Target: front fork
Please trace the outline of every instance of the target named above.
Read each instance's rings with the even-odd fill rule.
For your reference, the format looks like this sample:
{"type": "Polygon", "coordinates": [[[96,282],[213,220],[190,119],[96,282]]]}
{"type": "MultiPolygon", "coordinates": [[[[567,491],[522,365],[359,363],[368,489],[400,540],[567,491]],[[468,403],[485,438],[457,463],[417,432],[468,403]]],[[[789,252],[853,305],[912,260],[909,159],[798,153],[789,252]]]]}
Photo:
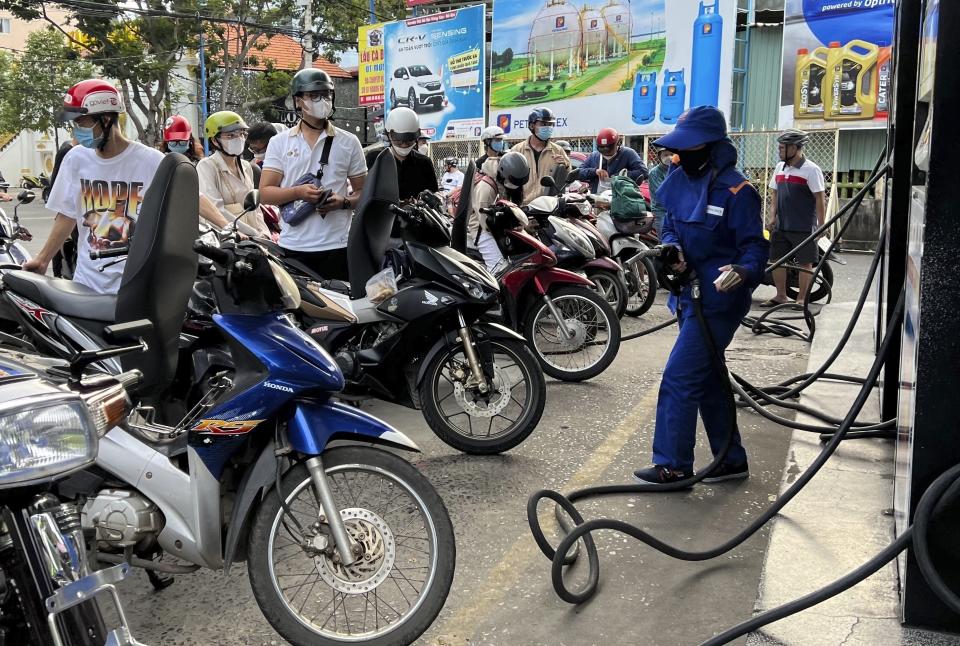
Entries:
{"type": "Polygon", "coordinates": [[[573,340],[575,333],[568,325],[566,320],[561,314],[553,301],[545,292],[543,295],[543,300],[551,314],[555,319],[560,330],[567,340],[573,340]]]}
{"type": "Polygon", "coordinates": [[[489,390],[489,385],[481,367],[479,357],[476,350],[470,330],[461,312],[458,310],[459,335],[471,373],[471,379],[467,381],[466,387],[476,386],[481,393],[487,393],[489,390]]]}
{"type": "Polygon", "coordinates": [[[343,565],[348,566],[355,562],[355,546],[348,533],[329,485],[320,455],[306,460],[306,465],[322,508],[325,513],[335,544],[343,565]]]}

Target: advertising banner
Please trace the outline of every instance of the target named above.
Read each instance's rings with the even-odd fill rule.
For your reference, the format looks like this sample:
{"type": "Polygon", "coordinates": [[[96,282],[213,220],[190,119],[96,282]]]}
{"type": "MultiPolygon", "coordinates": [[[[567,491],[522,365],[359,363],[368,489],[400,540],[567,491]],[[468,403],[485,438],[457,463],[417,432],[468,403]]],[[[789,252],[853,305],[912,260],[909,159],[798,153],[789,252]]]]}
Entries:
{"type": "Polygon", "coordinates": [[[891,45],[893,37],[895,0],[786,0],[783,54],[783,71],[779,121],[782,128],[818,129],[885,127],[889,108],[889,92],[892,75],[891,45]]]}
{"type": "Polygon", "coordinates": [[[695,105],[715,105],[728,114],[731,101],[736,10],[736,0],[589,0],[584,4],[555,0],[494,0],[490,103],[490,123],[510,132],[526,134],[526,117],[534,107],[547,106],[557,115],[556,137],[594,135],[600,127],[610,126],[625,134],[662,133],[669,130],[684,110],[695,105]]]}
{"type": "Polygon", "coordinates": [[[364,106],[384,104],[384,54],[383,39],[384,23],[359,26],[358,35],[358,48],[359,62],[358,81],[359,105],[364,106]]]}
{"type": "Polygon", "coordinates": [[[429,137],[436,140],[479,136],[484,126],[484,86],[485,82],[484,31],[484,6],[474,6],[466,8],[388,23],[384,27],[386,111],[402,105],[418,112],[422,131],[429,137]]]}

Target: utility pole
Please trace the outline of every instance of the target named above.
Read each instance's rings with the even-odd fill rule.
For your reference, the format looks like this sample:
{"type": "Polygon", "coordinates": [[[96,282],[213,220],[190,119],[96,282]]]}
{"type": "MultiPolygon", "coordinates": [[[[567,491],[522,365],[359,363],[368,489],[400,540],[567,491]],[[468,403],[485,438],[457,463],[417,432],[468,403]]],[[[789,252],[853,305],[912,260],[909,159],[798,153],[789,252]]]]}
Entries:
{"type": "Polygon", "coordinates": [[[314,47],[312,8],[312,0],[301,0],[300,4],[303,6],[303,38],[304,40],[302,44],[303,54],[302,69],[311,68],[313,64],[312,56],[314,47]]]}
{"type": "Polygon", "coordinates": [[[373,24],[377,22],[376,18],[375,5],[375,0],[369,0],[368,7],[369,14],[368,23],[373,24]]]}
{"type": "MultiPolygon", "coordinates": [[[[198,129],[203,133],[208,115],[207,88],[207,84],[205,60],[205,32],[201,27],[199,39],[199,55],[200,77],[200,92],[201,122],[198,129]]],[[[203,144],[204,156],[209,155],[209,143],[206,136],[203,136],[203,144]]]]}

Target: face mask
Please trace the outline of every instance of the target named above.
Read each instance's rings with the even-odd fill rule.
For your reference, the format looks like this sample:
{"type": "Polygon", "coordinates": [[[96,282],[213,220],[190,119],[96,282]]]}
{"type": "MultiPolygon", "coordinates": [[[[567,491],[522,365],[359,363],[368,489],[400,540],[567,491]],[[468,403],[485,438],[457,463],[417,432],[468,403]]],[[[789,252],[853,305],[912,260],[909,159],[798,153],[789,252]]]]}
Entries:
{"type": "Polygon", "coordinates": [[[552,126],[542,126],[537,128],[536,133],[537,138],[543,141],[548,141],[552,136],[554,130],[552,126]]]}
{"type": "Polygon", "coordinates": [[[95,149],[99,147],[103,140],[103,134],[99,137],[94,137],[94,127],[87,128],[74,125],[72,130],[78,144],[90,149],[95,149]]]}
{"type": "Polygon", "coordinates": [[[170,141],[166,143],[170,152],[182,154],[186,154],[190,147],[190,141],[170,141]]]}
{"type": "Polygon", "coordinates": [[[413,151],[414,147],[409,147],[405,148],[396,146],[392,146],[393,152],[398,156],[402,158],[407,156],[413,151]]]}
{"type": "Polygon", "coordinates": [[[659,160],[659,163],[664,166],[669,166],[672,160],[672,155],[670,156],[661,156],[659,160]]]}
{"type": "Polygon", "coordinates": [[[709,168],[709,164],[711,153],[710,147],[697,150],[682,151],[680,154],[680,165],[683,170],[689,177],[694,178],[702,176],[709,168]]]}
{"type": "Polygon", "coordinates": [[[506,149],[506,141],[502,140],[493,140],[490,144],[490,148],[494,151],[498,153],[503,153],[506,149]]]}
{"type": "Polygon", "coordinates": [[[602,155],[603,159],[607,161],[609,161],[613,159],[615,155],[602,155]]]}
{"type": "Polygon", "coordinates": [[[309,115],[319,119],[326,119],[333,113],[333,103],[331,99],[320,98],[314,101],[306,100],[303,103],[303,110],[309,115]]]}
{"type": "Polygon", "coordinates": [[[242,154],[246,146],[246,138],[239,138],[222,142],[223,150],[224,153],[230,156],[238,156],[242,154]]]}
{"type": "Polygon", "coordinates": [[[262,162],[265,158],[265,153],[256,153],[258,154],[254,154],[254,159],[255,161],[262,162]]]}

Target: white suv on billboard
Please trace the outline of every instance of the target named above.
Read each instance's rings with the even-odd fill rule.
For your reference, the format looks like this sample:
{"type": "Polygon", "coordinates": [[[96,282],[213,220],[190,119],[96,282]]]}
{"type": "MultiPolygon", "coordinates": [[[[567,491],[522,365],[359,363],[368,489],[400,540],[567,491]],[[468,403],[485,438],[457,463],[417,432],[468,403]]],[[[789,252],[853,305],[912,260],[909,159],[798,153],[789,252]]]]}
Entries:
{"type": "Polygon", "coordinates": [[[415,110],[419,107],[429,105],[439,109],[443,106],[445,95],[441,78],[432,72],[427,66],[418,64],[396,68],[394,72],[391,81],[390,99],[391,107],[396,107],[401,102],[406,103],[408,107],[415,110]]]}

